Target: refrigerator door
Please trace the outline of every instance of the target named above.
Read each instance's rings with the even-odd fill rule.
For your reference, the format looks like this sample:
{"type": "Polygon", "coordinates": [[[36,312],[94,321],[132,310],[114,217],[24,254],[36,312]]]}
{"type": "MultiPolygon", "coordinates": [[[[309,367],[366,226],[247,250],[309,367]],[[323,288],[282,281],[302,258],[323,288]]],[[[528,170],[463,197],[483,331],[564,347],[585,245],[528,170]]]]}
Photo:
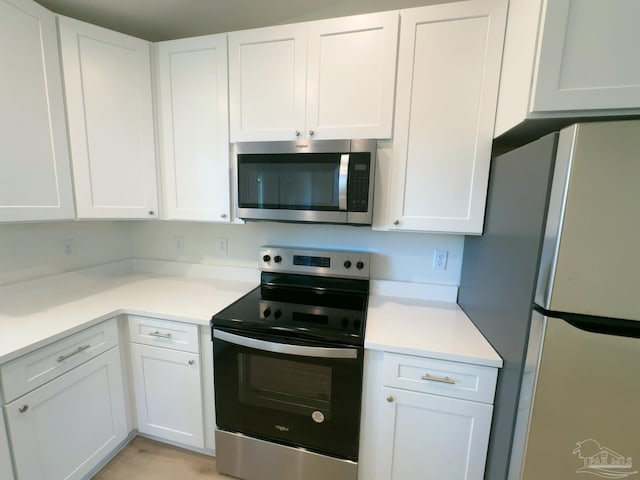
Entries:
{"type": "Polygon", "coordinates": [[[640,471],[640,417],[637,403],[640,396],[640,377],[637,372],[637,365],[640,358],[640,339],[586,331],[576,327],[561,319],[548,317],[546,322],[542,352],[534,398],[521,480],[563,480],[583,478],[624,478],[637,475],[640,471]]]}
{"type": "Polygon", "coordinates": [[[561,131],[550,202],[536,298],[536,302],[547,310],[635,320],[640,319],[640,256],[637,251],[640,240],[640,190],[637,183],[640,178],[640,120],[576,124],[561,131]]]}

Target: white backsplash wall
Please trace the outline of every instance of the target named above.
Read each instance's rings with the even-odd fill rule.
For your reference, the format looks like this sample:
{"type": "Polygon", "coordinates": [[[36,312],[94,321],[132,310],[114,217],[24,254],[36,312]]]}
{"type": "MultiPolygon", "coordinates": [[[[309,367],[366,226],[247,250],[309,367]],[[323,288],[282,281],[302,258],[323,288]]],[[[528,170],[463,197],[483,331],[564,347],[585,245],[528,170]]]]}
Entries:
{"type": "Polygon", "coordinates": [[[0,285],[17,282],[129,258],[132,256],[132,244],[130,230],[131,225],[127,222],[81,222],[69,221],[67,222],[51,222],[16,224],[0,224],[0,285]]]}
{"type": "Polygon", "coordinates": [[[265,222],[252,222],[242,225],[226,225],[184,222],[155,221],[133,222],[131,229],[134,258],[258,268],[258,248],[262,245],[272,245],[372,251],[371,277],[375,279],[414,282],[444,285],[459,285],[464,239],[463,235],[437,235],[414,233],[371,231],[368,227],[292,224],[265,222]],[[433,257],[435,249],[449,251],[446,271],[433,270],[433,257]],[[227,243],[226,254],[219,251],[221,240],[227,243]]]}

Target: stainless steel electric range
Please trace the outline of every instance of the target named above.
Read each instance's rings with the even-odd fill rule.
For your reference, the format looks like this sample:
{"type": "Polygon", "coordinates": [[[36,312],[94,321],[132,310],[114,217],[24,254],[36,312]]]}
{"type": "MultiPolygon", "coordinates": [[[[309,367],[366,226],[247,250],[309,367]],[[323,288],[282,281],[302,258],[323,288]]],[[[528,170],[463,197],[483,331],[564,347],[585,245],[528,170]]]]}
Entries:
{"type": "Polygon", "coordinates": [[[369,253],[271,247],[263,247],[260,252],[261,282],[259,286],[214,316],[211,321],[214,358],[217,469],[221,473],[248,480],[356,480],[357,472],[365,325],[369,286],[369,253]]]}

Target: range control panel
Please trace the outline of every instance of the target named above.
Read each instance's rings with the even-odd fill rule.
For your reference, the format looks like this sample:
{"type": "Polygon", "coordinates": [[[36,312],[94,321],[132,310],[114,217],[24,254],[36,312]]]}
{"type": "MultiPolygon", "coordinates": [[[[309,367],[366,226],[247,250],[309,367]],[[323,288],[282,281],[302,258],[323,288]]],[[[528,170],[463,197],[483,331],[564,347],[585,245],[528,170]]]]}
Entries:
{"type": "Polygon", "coordinates": [[[370,254],[366,252],[300,249],[288,247],[273,247],[265,246],[260,248],[260,255],[259,264],[262,271],[338,277],[368,279],[370,274],[370,254]]]}

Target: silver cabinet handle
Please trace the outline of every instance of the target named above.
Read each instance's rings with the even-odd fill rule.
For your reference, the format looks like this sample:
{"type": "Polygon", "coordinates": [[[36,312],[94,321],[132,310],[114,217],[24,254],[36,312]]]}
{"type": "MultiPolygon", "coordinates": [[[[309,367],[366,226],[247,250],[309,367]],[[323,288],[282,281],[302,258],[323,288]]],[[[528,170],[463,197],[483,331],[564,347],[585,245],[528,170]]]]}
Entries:
{"type": "Polygon", "coordinates": [[[154,332],[152,332],[148,333],[149,336],[158,337],[160,338],[171,339],[172,336],[171,333],[162,333],[158,331],[154,332]]]}
{"type": "Polygon", "coordinates": [[[313,130],[309,130],[308,132],[309,136],[311,136],[315,135],[316,132],[313,130]]]}
{"type": "Polygon", "coordinates": [[[388,403],[393,403],[395,399],[393,396],[388,396],[386,399],[388,403]]]}
{"type": "Polygon", "coordinates": [[[57,362],[62,362],[67,359],[91,347],[88,343],[87,345],[81,346],[79,347],[74,351],[68,354],[62,355],[57,358],[57,362]]]}
{"type": "Polygon", "coordinates": [[[435,376],[428,374],[426,374],[421,377],[422,379],[423,380],[436,382],[450,384],[457,384],[456,380],[450,377],[446,376],[445,377],[435,376]]]}
{"type": "Polygon", "coordinates": [[[298,130],[295,131],[295,136],[298,137],[301,135],[301,132],[298,130]]]}
{"type": "Polygon", "coordinates": [[[400,221],[396,219],[393,223],[393,225],[398,226],[400,223],[400,221]]]}
{"type": "Polygon", "coordinates": [[[195,364],[195,360],[189,360],[188,363],[189,365],[193,365],[195,364]]]}
{"type": "Polygon", "coordinates": [[[147,213],[151,216],[155,215],[155,211],[151,210],[147,213]]]}
{"type": "Polygon", "coordinates": [[[18,408],[18,411],[21,413],[25,413],[29,408],[29,406],[27,405],[23,405],[23,406],[18,408]]]}
{"type": "Polygon", "coordinates": [[[226,218],[227,216],[227,214],[225,213],[223,213],[219,216],[222,218],[226,218]]]}

